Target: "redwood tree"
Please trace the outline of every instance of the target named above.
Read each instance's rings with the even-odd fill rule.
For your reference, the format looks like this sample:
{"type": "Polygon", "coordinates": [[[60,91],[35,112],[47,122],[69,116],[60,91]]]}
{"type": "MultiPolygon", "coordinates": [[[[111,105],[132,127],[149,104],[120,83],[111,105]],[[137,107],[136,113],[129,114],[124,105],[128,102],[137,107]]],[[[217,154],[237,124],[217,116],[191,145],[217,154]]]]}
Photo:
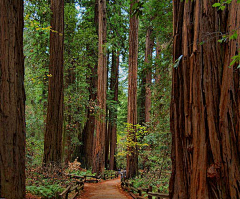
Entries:
{"type": "Polygon", "coordinates": [[[172,143],[172,174],[170,182],[170,198],[240,198],[240,149],[239,145],[240,141],[240,73],[236,63],[229,66],[233,56],[238,55],[239,51],[240,36],[240,4],[234,1],[221,11],[211,6],[217,1],[213,0],[203,0],[189,1],[173,0],[174,12],[174,61],[181,59],[180,63],[175,65],[173,72],[172,99],[171,104],[171,131],[173,136],[172,143]],[[218,42],[224,34],[230,37],[222,43],[218,42]],[[231,35],[236,32],[239,36],[235,39],[231,39],[231,35]]]}
{"type": "Polygon", "coordinates": [[[106,100],[107,78],[107,67],[106,46],[105,47],[106,41],[107,25],[106,20],[106,0],[98,0],[98,35],[99,39],[98,48],[98,68],[97,73],[98,77],[97,86],[97,100],[98,110],[97,115],[95,119],[95,134],[94,141],[93,164],[93,172],[94,172],[101,175],[104,170],[105,164],[105,138],[106,134],[105,130],[105,122],[106,100]]]}
{"type": "MultiPolygon", "coordinates": [[[[137,77],[138,55],[138,17],[135,13],[133,16],[133,5],[139,1],[136,0],[131,0],[130,3],[130,23],[129,44],[129,64],[128,85],[128,110],[127,123],[133,125],[133,129],[134,127],[137,123],[137,77]]],[[[135,147],[128,147],[127,162],[127,178],[131,178],[133,177],[137,174],[138,170],[138,161],[137,148],[135,147]]],[[[129,131],[129,138],[136,142],[136,138],[135,133],[134,131],[129,131]]]]}
{"type": "Polygon", "coordinates": [[[5,0],[1,0],[0,3],[0,197],[3,198],[13,199],[20,198],[25,198],[25,119],[25,102],[24,79],[24,67],[23,44],[23,0],[17,0],[13,1],[5,0]]]}
{"type": "MultiPolygon", "coordinates": [[[[95,64],[89,63],[87,68],[91,71],[90,74],[87,74],[87,79],[89,95],[89,100],[86,112],[87,121],[86,122],[83,129],[81,139],[83,143],[80,148],[80,161],[85,168],[89,169],[92,167],[93,161],[93,154],[95,121],[95,112],[96,114],[95,106],[97,95],[97,66],[98,68],[97,59],[98,61],[97,52],[97,46],[96,48],[88,44],[87,45],[86,47],[87,51],[87,56],[94,60],[95,64]]],[[[93,10],[94,16],[89,19],[88,20],[94,24],[95,32],[97,36],[98,34],[98,0],[91,0],[93,1],[89,2],[88,9],[93,10]]]]}
{"type": "Polygon", "coordinates": [[[151,112],[150,114],[151,108],[151,91],[152,73],[152,68],[149,62],[151,61],[153,49],[154,42],[152,36],[152,27],[150,27],[147,29],[146,38],[146,42],[145,57],[146,71],[146,75],[145,96],[145,122],[150,122],[150,118],[151,112]]]}
{"type": "Polygon", "coordinates": [[[116,52],[115,48],[112,52],[112,66],[111,70],[110,89],[112,95],[113,93],[113,97],[112,99],[114,102],[115,103],[113,108],[109,110],[109,117],[110,119],[109,124],[110,144],[110,156],[109,169],[112,170],[116,169],[116,161],[115,156],[117,144],[117,109],[115,106],[117,105],[118,101],[118,86],[119,66],[119,50],[116,54],[115,50],[116,52]]]}
{"type": "Polygon", "coordinates": [[[49,75],[48,98],[48,108],[47,113],[46,128],[44,142],[44,157],[43,162],[46,164],[52,162],[61,163],[62,153],[62,142],[63,120],[63,69],[63,49],[64,35],[63,37],[64,29],[64,0],[51,0],[51,9],[52,13],[51,20],[51,25],[52,29],[50,33],[50,58],[49,75]]]}

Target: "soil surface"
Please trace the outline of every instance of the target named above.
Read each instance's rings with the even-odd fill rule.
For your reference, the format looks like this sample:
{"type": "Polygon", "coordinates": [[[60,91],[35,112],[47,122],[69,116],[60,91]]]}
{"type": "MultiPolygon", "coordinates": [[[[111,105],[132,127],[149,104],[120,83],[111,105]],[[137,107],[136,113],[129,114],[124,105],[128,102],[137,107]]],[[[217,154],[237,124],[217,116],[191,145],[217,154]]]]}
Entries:
{"type": "Polygon", "coordinates": [[[79,199],[132,199],[132,197],[127,193],[121,189],[121,187],[120,182],[121,184],[120,178],[118,178],[116,179],[104,181],[97,183],[85,183],[84,186],[84,190],[80,195],[78,198],[79,199]]]}

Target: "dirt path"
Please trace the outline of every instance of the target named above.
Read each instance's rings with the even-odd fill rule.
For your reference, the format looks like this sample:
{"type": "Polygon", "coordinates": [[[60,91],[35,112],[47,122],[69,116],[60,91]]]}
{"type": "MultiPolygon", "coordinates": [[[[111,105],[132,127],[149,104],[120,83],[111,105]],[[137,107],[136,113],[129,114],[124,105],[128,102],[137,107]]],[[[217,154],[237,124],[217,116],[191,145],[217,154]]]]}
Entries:
{"type": "Polygon", "coordinates": [[[132,199],[128,194],[121,189],[120,182],[120,178],[116,179],[104,181],[97,183],[85,183],[84,186],[84,192],[77,198],[80,199],[132,199]]]}

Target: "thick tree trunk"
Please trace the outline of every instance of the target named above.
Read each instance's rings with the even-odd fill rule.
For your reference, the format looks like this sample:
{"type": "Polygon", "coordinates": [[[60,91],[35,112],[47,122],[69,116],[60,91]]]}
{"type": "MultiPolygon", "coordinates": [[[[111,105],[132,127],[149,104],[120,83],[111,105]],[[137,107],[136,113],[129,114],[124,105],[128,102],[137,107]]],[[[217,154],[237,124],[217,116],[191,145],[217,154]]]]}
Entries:
{"type": "Polygon", "coordinates": [[[20,198],[25,198],[25,132],[26,134],[25,125],[25,102],[24,79],[24,67],[23,44],[23,0],[17,0],[13,1],[5,0],[1,0],[0,3],[0,197],[3,198],[13,199],[20,198]]]}
{"type": "Polygon", "coordinates": [[[98,50],[98,70],[97,74],[98,74],[97,97],[97,102],[99,109],[96,118],[95,125],[96,123],[95,130],[94,144],[93,163],[93,172],[97,173],[98,174],[102,174],[104,170],[105,162],[105,122],[106,100],[107,78],[107,67],[106,48],[105,43],[106,45],[106,30],[107,32],[106,25],[106,1],[104,0],[98,0],[98,25],[99,23],[98,30],[99,39],[98,50]]]}
{"type": "MultiPolygon", "coordinates": [[[[110,133],[110,158],[109,169],[111,170],[115,170],[116,168],[116,161],[115,157],[117,142],[117,109],[118,108],[114,107],[114,109],[111,109],[109,114],[110,122],[109,121],[111,128],[109,129],[110,133]]],[[[112,60],[111,79],[110,86],[111,94],[113,94],[113,99],[115,103],[115,105],[118,103],[118,85],[119,67],[119,53],[118,51],[116,55],[114,50],[113,49],[112,56],[112,60]]]]}
{"type": "Polygon", "coordinates": [[[63,37],[64,29],[64,0],[51,0],[51,7],[52,13],[51,24],[52,30],[50,34],[50,59],[49,74],[48,99],[48,105],[46,127],[44,143],[44,154],[43,163],[48,164],[49,162],[53,162],[60,163],[62,156],[62,142],[63,120],[63,69],[63,55],[64,35],[63,37]]]}
{"type": "Polygon", "coordinates": [[[141,83],[140,84],[140,95],[138,95],[138,121],[137,121],[140,125],[144,125],[145,121],[145,104],[146,96],[145,98],[146,94],[146,75],[144,69],[141,73],[140,78],[141,83]]]}
{"type": "MultiPolygon", "coordinates": [[[[87,108],[87,120],[82,133],[82,140],[83,144],[80,148],[80,153],[81,153],[80,157],[80,161],[84,167],[88,169],[92,168],[93,162],[93,155],[94,137],[95,121],[95,117],[94,115],[96,110],[95,109],[95,103],[97,96],[97,91],[96,93],[97,85],[97,66],[98,68],[97,62],[94,67],[91,65],[88,66],[91,71],[91,76],[87,77],[87,81],[89,84],[88,91],[89,89],[89,105],[87,108]]],[[[96,34],[98,34],[98,0],[95,0],[94,9],[94,17],[93,22],[96,28],[96,34]]],[[[90,52],[89,56],[95,56],[94,49],[90,50],[88,46],[87,47],[88,51],[90,52]]]]}
{"type": "Polygon", "coordinates": [[[93,142],[94,134],[95,122],[95,118],[94,114],[95,112],[95,108],[96,92],[95,90],[97,86],[97,75],[96,77],[97,69],[97,65],[94,66],[96,67],[93,67],[89,65],[89,69],[91,70],[91,75],[88,79],[89,83],[89,105],[87,108],[87,121],[84,127],[82,135],[82,140],[83,144],[81,148],[81,156],[80,160],[83,166],[87,168],[88,169],[90,169],[92,166],[93,160],[92,162],[93,156],[93,142]]]}
{"type": "MultiPolygon", "coordinates": [[[[137,123],[137,77],[138,55],[138,17],[135,15],[132,16],[133,11],[132,6],[138,1],[136,0],[131,0],[130,3],[130,24],[129,45],[129,66],[128,87],[128,114],[127,121],[128,123],[133,125],[133,128],[137,123]]],[[[127,178],[131,178],[135,176],[137,174],[138,170],[138,160],[137,147],[129,147],[128,150],[129,154],[127,156],[127,178]]],[[[129,136],[134,142],[138,141],[136,139],[135,132],[129,131],[129,136]]]]}
{"type": "Polygon", "coordinates": [[[236,63],[229,68],[232,57],[239,53],[238,46],[240,42],[240,37],[235,40],[228,40],[222,44],[218,42],[222,34],[226,33],[232,35],[235,29],[240,36],[240,5],[235,0],[222,12],[211,6],[216,2],[215,0],[189,1],[182,2],[179,0],[173,0],[174,12],[174,62],[183,54],[183,58],[178,67],[173,69],[172,101],[171,104],[171,131],[173,136],[172,143],[172,174],[170,182],[170,198],[202,198],[206,199],[211,198],[240,198],[240,149],[239,147],[240,139],[240,73],[236,63]]]}
{"type": "Polygon", "coordinates": [[[146,70],[146,75],[145,96],[145,121],[146,123],[150,122],[151,110],[151,93],[152,75],[152,68],[150,64],[149,63],[150,60],[151,62],[153,49],[154,42],[152,36],[152,27],[150,27],[147,29],[146,40],[145,58],[146,70]]]}

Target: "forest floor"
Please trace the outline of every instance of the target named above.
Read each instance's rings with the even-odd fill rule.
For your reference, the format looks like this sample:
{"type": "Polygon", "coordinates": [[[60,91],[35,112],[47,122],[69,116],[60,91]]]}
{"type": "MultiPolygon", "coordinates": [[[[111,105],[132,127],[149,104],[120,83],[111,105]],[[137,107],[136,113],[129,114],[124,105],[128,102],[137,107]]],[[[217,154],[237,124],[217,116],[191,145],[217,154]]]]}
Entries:
{"type": "Polygon", "coordinates": [[[116,179],[104,181],[97,183],[85,183],[84,186],[84,190],[78,198],[79,199],[132,199],[132,197],[127,193],[121,189],[121,182],[120,178],[118,178],[116,179]]]}

